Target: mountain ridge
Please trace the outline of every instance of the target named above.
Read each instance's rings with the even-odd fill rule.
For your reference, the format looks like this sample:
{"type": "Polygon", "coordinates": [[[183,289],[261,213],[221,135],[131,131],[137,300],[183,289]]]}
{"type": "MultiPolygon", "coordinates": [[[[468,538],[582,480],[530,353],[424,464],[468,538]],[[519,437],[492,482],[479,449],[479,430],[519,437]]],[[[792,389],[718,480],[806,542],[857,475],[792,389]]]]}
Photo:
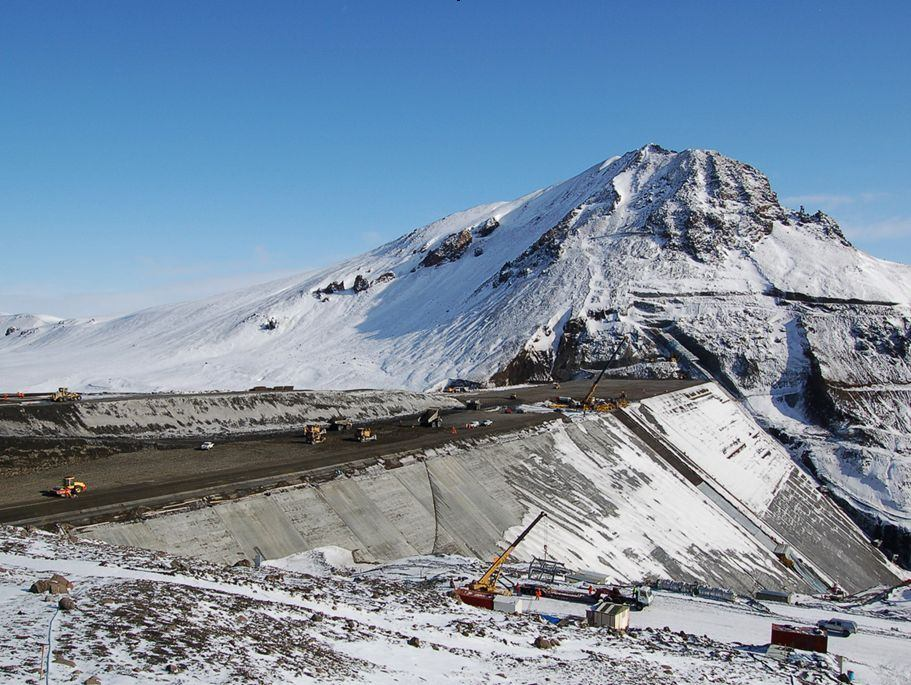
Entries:
{"type": "Polygon", "coordinates": [[[874,258],[855,249],[830,216],[785,208],[761,171],[711,150],[672,151],[650,144],[591,166],[573,177],[510,201],[487,203],[446,216],[365,253],[323,269],[196,302],[153,308],[105,321],[0,320],[0,384],[10,391],[74,387],[88,391],[239,389],[261,384],[321,388],[382,387],[437,389],[453,379],[507,383],[569,377],[608,358],[621,337],[628,340],[619,361],[637,373],[692,373],[694,364],[717,379],[844,499],[851,510],[893,526],[876,536],[906,541],[911,519],[911,267],[874,258]]]}

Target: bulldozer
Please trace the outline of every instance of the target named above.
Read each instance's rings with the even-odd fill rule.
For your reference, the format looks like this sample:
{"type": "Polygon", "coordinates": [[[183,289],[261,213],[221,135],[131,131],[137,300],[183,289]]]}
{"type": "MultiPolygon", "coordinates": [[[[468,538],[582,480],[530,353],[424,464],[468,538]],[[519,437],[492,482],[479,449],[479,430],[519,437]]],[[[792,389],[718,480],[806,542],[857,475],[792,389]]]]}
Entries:
{"type": "Polygon", "coordinates": [[[371,427],[358,427],[356,433],[356,438],[358,442],[362,442],[373,441],[377,440],[376,434],[371,427]]]}
{"type": "Polygon", "coordinates": [[[87,489],[87,486],[85,482],[79,481],[73,476],[66,476],[63,480],[61,486],[53,490],[53,492],[56,496],[68,498],[76,497],[87,489]]]}
{"type": "Polygon", "coordinates": [[[304,441],[308,444],[318,444],[324,442],[326,439],[326,432],[323,426],[316,424],[310,424],[304,427],[304,441]]]}
{"type": "Polygon", "coordinates": [[[82,398],[78,392],[70,392],[67,387],[59,387],[57,391],[51,396],[51,400],[55,402],[59,402],[76,401],[82,398]]]}

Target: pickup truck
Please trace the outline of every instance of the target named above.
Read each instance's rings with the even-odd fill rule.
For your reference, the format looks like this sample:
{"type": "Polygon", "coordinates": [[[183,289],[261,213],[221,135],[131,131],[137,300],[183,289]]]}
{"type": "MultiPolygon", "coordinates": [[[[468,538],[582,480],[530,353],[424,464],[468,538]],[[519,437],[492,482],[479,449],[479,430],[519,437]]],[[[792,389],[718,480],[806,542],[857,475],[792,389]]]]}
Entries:
{"type": "Polygon", "coordinates": [[[832,618],[827,620],[821,620],[817,622],[817,627],[823,630],[830,635],[843,637],[847,637],[856,632],[857,628],[856,623],[850,620],[836,618],[832,618]]]}

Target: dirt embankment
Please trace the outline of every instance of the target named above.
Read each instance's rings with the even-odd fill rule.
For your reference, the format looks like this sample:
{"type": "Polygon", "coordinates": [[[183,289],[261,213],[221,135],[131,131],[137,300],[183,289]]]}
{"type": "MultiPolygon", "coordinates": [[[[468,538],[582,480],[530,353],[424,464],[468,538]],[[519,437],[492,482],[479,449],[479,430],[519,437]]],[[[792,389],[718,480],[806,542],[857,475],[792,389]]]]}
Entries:
{"type": "Polygon", "coordinates": [[[58,404],[49,403],[15,404],[0,407],[0,438],[88,439],[107,438],[126,440],[154,440],[278,432],[298,429],[303,423],[327,421],[334,416],[344,416],[354,421],[376,420],[418,413],[430,407],[453,408],[463,406],[455,397],[400,391],[359,390],[346,392],[314,391],[145,396],[83,400],[77,402],[58,404]]]}
{"type": "Polygon", "coordinates": [[[304,423],[328,421],[332,416],[344,416],[355,422],[366,422],[419,413],[430,407],[451,408],[464,407],[455,397],[396,391],[364,390],[347,392],[286,392],[185,395],[147,395],[130,397],[90,399],[60,404],[49,402],[19,403],[0,406],[0,472],[7,476],[19,475],[38,468],[57,467],[104,458],[123,452],[192,447],[207,439],[222,441],[298,431],[304,423]]]}

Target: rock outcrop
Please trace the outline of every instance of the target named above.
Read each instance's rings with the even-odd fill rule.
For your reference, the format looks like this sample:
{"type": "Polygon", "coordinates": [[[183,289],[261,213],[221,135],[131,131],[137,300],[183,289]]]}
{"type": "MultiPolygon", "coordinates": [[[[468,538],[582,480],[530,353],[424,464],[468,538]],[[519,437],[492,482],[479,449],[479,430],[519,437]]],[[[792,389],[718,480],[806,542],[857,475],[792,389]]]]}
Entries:
{"type": "Polygon", "coordinates": [[[443,240],[439,247],[428,252],[420,263],[420,267],[430,267],[437,266],[446,262],[450,262],[458,260],[467,250],[473,239],[470,229],[465,229],[449,236],[443,240]]]}

